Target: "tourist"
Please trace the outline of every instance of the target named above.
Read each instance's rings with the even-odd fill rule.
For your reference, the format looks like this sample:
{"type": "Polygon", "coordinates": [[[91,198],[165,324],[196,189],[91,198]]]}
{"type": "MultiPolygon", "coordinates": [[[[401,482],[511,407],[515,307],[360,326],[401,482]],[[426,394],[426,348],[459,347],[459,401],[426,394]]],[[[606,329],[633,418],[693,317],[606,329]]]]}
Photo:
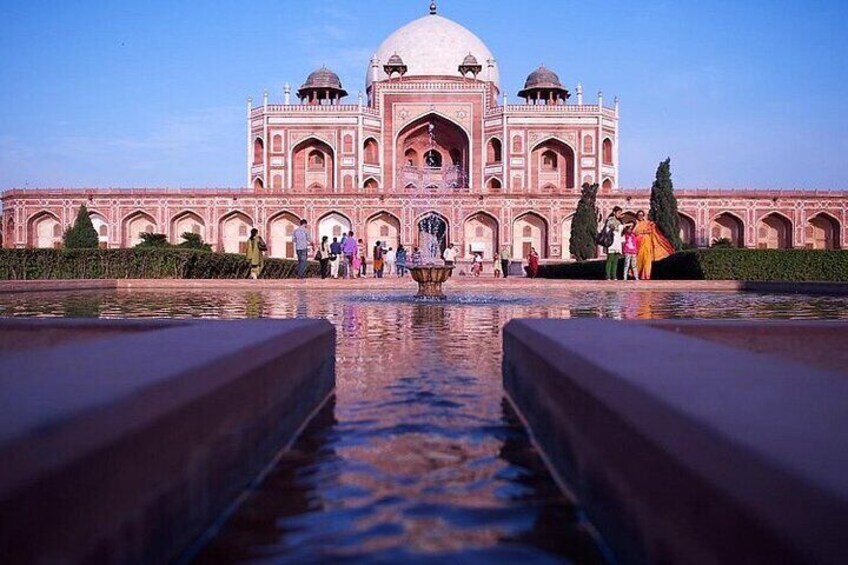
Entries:
{"type": "Polygon", "coordinates": [[[637,266],[637,253],[638,249],[636,236],[632,225],[626,225],[623,231],[623,242],[622,249],[624,257],[624,263],[623,280],[628,280],[630,271],[632,272],[634,280],[639,281],[639,276],[637,266]]]}
{"type": "Polygon", "coordinates": [[[395,274],[395,267],[397,254],[390,246],[384,255],[384,263],[385,261],[384,271],[390,276],[395,274]]]}
{"type": "Polygon", "coordinates": [[[353,266],[358,253],[357,244],[354,238],[354,232],[350,230],[342,248],[346,264],[347,272],[347,278],[353,278],[358,271],[355,271],[353,266]]]}
{"type": "Polygon", "coordinates": [[[267,246],[263,239],[258,234],[258,229],[252,228],[247,243],[246,257],[250,264],[250,278],[256,280],[259,276],[264,266],[264,252],[267,251],[267,246]]]}
{"type": "Polygon", "coordinates": [[[443,253],[443,258],[445,262],[445,266],[450,267],[454,267],[457,254],[453,244],[449,244],[446,248],[443,253]]]}
{"type": "Polygon", "coordinates": [[[423,257],[418,247],[414,247],[411,257],[412,265],[414,267],[419,267],[423,265],[423,257]]]}
{"type": "Polygon", "coordinates": [[[294,230],[292,237],[298,261],[297,270],[297,279],[304,279],[306,274],[309,249],[313,246],[311,237],[307,228],[307,219],[302,219],[298,228],[294,230]]]}
{"type": "Polygon", "coordinates": [[[384,260],[383,248],[380,241],[377,241],[374,247],[373,252],[373,266],[374,276],[377,278],[383,278],[383,274],[384,260]]]}
{"type": "Polygon", "coordinates": [[[359,276],[364,277],[367,275],[366,248],[363,240],[359,239],[357,243],[357,251],[359,260],[360,270],[358,268],[357,272],[359,276]]]}
{"type": "Polygon", "coordinates": [[[396,263],[397,277],[401,278],[405,276],[406,272],[407,260],[407,251],[402,244],[400,244],[396,254],[396,263]]]}
{"type": "Polygon", "coordinates": [[[537,252],[534,247],[532,247],[528,256],[528,272],[530,278],[537,278],[539,270],[539,256],[537,252]]]}
{"type": "Polygon", "coordinates": [[[325,235],[322,237],[320,245],[315,257],[319,262],[321,279],[326,279],[330,274],[330,261],[331,253],[329,241],[329,237],[325,235]]]}
{"type": "Polygon", "coordinates": [[[623,212],[619,206],[615,206],[605,222],[603,229],[612,233],[613,236],[612,243],[604,249],[607,255],[605,269],[606,280],[617,280],[617,270],[618,262],[621,257],[622,249],[622,234],[623,224],[621,220],[623,212]]]}
{"type": "Polygon", "coordinates": [[[508,279],[511,259],[512,258],[511,247],[508,245],[503,245],[501,248],[500,256],[502,271],[503,269],[503,277],[508,279]]]}
{"type": "Polygon", "coordinates": [[[637,251],[636,266],[639,280],[651,280],[653,262],[664,259],[674,252],[674,248],[661,232],[655,222],[646,219],[645,211],[639,210],[637,214],[637,220],[634,230],[637,240],[637,251]]]}
{"type": "Polygon", "coordinates": [[[501,263],[500,256],[496,251],[493,260],[493,270],[494,278],[501,278],[501,271],[502,267],[501,263]]]}
{"type": "Polygon", "coordinates": [[[339,267],[341,260],[342,253],[340,244],[337,237],[334,237],[332,242],[330,245],[330,275],[333,279],[337,279],[339,274],[339,267]]]}
{"type": "Polygon", "coordinates": [[[481,253],[474,253],[473,257],[472,268],[472,273],[474,277],[479,277],[482,272],[483,268],[483,261],[481,253]]]}

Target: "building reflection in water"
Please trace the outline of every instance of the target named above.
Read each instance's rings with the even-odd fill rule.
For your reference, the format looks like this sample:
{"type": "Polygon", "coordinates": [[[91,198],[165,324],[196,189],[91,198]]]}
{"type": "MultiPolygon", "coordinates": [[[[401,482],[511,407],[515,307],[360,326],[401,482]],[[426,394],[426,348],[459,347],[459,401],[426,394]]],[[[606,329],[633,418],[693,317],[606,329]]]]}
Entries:
{"type": "Polygon", "coordinates": [[[433,304],[383,297],[353,297],[339,291],[249,291],[135,292],[53,293],[0,296],[0,312],[6,316],[97,315],[104,317],[233,318],[262,316],[276,318],[311,317],[329,319],[337,328],[337,387],[334,403],[323,409],[294,447],[232,517],[199,557],[200,562],[264,561],[287,562],[339,561],[349,557],[396,562],[422,556],[445,560],[596,562],[603,557],[580,518],[578,508],[556,486],[504,400],[500,371],[502,326],[515,317],[606,317],[622,319],[697,317],[848,318],[848,299],[726,293],[604,292],[548,293],[543,296],[493,293],[486,299],[433,304]]]}

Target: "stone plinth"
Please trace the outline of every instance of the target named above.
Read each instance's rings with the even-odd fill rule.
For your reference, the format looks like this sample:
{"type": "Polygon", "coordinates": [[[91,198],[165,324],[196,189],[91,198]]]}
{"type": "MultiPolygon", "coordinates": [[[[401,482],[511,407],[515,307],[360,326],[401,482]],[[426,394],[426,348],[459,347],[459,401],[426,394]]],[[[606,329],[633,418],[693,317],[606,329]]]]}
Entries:
{"type": "Polygon", "coordinates": [[[10,340],[0,351],[0,515],[0,554],[5,562],[62,562],[159,563],[177,559],[222,513],[291,440],[334,390],[335,333],[329,322],[304,320],[181,322],[157,321],[0,320],[0,341],[10,340]]]}
{"type": "Polygon", "coordinates": [[[419,287],[417,296],[422,298],[437,299],[444,299],[445,296],[442,290],[442,286],[451,276],[454,267],[450,266],[425,265],[408,268],[412,279],[417,282],[419,287]]]}
{"type": "MultiPolygon", "coordinates": [[[[784,322],[777,338],[742,339],[754,330],[739,324],[728,324],[723,338],[719,321],[704,325],[663,322],[663,329],[643,324],[602,320],[525,320],[509,322],[504,331],[504,385],[563,485],[572,490],[622,563],[757,563],[848,563],[848,458],[848,375],[825,364],[810,365],[795,353],[774,355],[791,338],[824,355],[830,354],[834,338],[819,345],[813,336],[848,332],[848,323],[784,322]],[[739,340],[743,347],[726,345],[739,340]]],[[[759,333],[775,331],[775,321],[759,333]]]]}

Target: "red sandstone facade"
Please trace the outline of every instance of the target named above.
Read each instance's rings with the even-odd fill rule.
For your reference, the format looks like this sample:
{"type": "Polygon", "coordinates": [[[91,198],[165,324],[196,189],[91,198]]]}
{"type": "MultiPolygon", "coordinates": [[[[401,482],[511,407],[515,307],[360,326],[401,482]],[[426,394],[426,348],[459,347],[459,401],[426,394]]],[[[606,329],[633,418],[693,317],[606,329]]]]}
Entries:
{"type": "MultiPolygon", "coordinates": [[[[291,89],[286,86],[283,104],[271,104],[266,93],[260,105],[247,104],[248,188],[235,190],[43,189],[5,191],[0,229],[3,247],[55,247],[81,204],[87,205],[105,248],[137,245],[140,232],[162,232],[175,244],[186,231],[198,233],[220,251],[237,252],[253,226],[269,241],[271,257],[294,257],[289,235],[301,218],[308,219],[315,238],[339,236],[351,229],[371,247],[377,240],[410,246],[418,244],[421,219],[435,215],[445,228],[447,241],[456,244],[465,256],[481,251],[488,260],[497,248],[511,244],[516,257],[526,255],[532,245],[547,259],[568,259],[570,225],[584,181],[601,185],[598,203],[602,215],[617,205],[631,212],[648,207],[648,191],[623,191],[618,188],[619,103],[607,107],[600,91],[596,104],[584,104],[582,86],[575,87],[576,104],[555,73],[542,67],[529,75],[518,104],[510,104],[500,90],[496,60],[481,41],[463,27],[432,12],[402,28],[386,40],[368,66],[365,94],[354,104],[340,104],[346,94],[337,75],[323,68],[313,72],[297,93],[301,103],[291,103],[291,89]]],[[[703,247],[718,238],[729,238],[739,247],[798,248],[840,248],[848,237],[847,192],[678,190],[684,242],[703,247]]]]}

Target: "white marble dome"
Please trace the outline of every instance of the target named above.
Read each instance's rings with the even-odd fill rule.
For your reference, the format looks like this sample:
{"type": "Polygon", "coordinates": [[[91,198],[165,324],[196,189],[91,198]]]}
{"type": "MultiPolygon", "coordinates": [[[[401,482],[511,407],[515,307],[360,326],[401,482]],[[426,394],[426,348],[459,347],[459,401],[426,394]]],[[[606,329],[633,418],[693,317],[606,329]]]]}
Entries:
{"type": "MultiPolygon", "coordinates": [[[[487,61],[495,59],[491,51],[476,35],[454,21],[438,15],[432,14],[413,21],[392,33],[380,46],[376,52],[378,63],[378,80],[385,80],[389,78],[382,67],[396,52],[408,67],[405,77],[438,76],[442,75],[460,77],[458,68],[469,54],[473,55],[483,68],[479,76],[481,80],[489,80],[489,73],[487,61]]],[[[499,89],[499,71],[496,62],[491,75],[491,80],[499,89]]],[[[370,63],[366,76],[366,87],[370,88],[372,81],[370,63]]]]}

